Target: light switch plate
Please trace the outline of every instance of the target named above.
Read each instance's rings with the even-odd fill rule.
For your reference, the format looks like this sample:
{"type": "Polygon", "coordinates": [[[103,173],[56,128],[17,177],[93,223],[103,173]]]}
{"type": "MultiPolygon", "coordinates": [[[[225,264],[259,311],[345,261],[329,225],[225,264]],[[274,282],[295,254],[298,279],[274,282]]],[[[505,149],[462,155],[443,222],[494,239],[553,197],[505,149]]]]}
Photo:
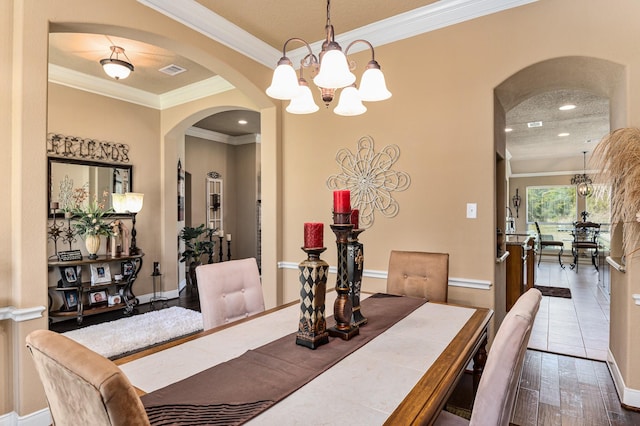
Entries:
{"type": "Polygon", "coordinates": [[[470,219],[474,219],[477,218],[477,203],[467,203],[467,210],[466,217],[470,219]]]}

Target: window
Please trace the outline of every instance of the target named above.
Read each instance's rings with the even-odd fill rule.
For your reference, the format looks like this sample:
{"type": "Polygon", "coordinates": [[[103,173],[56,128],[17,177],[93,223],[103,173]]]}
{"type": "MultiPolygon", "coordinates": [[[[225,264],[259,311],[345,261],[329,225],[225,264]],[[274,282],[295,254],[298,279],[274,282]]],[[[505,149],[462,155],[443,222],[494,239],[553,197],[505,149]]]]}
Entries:
{"type": "Polygon", "coordinates": [[[576,220],[577,212],[576,187],[572,185],[558,185],[556,186],[547,186],[527,187],[527,195],[526,199],[527,209],[527,225],[532,224],[537,221],[540,224],[571,224],[576,220]]]}
{"type": "Polygon", "coordinates": [[[594,194],[586,199],[586,202],[585,206],[586,210],[589,214],[587,218],[588,221],[604,224],[609,224],[611,219],[610,212],[610,186],[598,185],[594,187],[594,194]]]}

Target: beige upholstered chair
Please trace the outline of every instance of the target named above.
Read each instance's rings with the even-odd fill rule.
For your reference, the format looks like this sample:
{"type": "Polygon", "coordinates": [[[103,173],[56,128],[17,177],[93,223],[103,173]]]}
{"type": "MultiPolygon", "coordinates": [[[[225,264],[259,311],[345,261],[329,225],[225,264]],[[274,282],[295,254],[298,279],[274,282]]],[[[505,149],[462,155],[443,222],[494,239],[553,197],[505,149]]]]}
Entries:
{"type": "Polygon", "coordinates": [[[535,288],[529,290],[519,298],[505,317],[497,333],[489,352],[487,362],[479,384],[472,411],[471,419],[467,420],[445,411],[441,413],[435,424],[439,426],[456,425],[476,425],[480,426],[489,425],[496,426],[509,425],[515,403],[519,380],[532,327],[541,299],[541,292],[535,288]]]}
{"type": "Polygon", "coordinates": [[[34,359],[36,368],[43,384],[54,425],[149,425],[148,417],[135,389],[121,370],[111,361],[80,344],[60,334],[46,330],[35,330],[27,336],[26,343],[34,359]]]}
{"type": "Polygon", "coordinates": [[[197,282],[204,328],[205,330],[262,312],[265,310],[264,299],[256,258],[245,259],[202,265],[196,268],[197,282]]]}
{"type": "Polygon", "coordinates": [[[387,282],[387,293],[391,294],[425,298],[433,302],[447,302],[448,288],[449,255],[445,253],[436,253],[405,251],[397,251],[393,250],[390,255],[387,282]]]}

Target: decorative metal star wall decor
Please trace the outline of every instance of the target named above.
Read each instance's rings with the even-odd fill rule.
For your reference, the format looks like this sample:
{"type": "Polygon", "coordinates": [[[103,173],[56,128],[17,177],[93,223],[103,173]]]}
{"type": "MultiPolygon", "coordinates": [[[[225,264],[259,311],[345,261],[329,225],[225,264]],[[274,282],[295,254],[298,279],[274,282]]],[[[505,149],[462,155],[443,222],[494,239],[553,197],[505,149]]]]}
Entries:
{"type": "Polygon", "coordinates": [[[345,148],[339,150],[336,155],[336,160],[341,170],[339,174],[330,176],[327,180],[327,187],[332,190],[343,189],[350,190],[352,207],[359,209],[359,221],[360,228],[368,228],[373,225],[376,210],[386,217],[395,217],[399,210],[399,205],[393,197],[392,192],[404,191],[410,186],[410,177],[406,172],[394,171],[392,167],[399,157],[401,151],[397,145],[387,145],[377,154],[374,149],[374,140],[369,136],[364,136],[357,142],[357,149],[355,153],[345,148]]]}

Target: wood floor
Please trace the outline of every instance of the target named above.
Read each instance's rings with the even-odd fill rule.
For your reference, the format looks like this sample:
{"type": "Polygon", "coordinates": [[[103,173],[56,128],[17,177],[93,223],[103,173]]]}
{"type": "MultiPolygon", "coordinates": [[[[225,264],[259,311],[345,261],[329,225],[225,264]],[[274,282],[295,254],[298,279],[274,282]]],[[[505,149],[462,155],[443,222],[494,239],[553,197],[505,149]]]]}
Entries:
{"type": "Polygon", "coordinates": [[[520,426],[553,425],[571,426],[634,425],[640,425],[640,413],[635,412],[622,408],[610,374],[605,362],[532,350],[528,350],[526,356],[512,423],[520,426]]]}

